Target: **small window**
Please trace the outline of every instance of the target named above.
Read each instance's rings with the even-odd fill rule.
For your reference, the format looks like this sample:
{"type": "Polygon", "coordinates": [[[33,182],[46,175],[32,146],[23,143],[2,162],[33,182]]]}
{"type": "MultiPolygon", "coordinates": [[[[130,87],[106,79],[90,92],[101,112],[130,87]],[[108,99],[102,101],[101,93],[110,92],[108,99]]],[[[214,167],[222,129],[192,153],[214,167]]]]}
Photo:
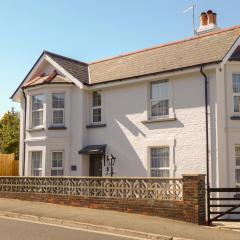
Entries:
{"type": "Polygon", "coordinates": [[[63,93],[53,93],[52,96],[52,124],[55,125],[64,125],[64,116],[65,98],[65,94],[63,93]]]}
{"type": "Polygon", "coordinates": [[[160,81],[152,82],[151,85],[150,104],[151,118],[154,119],[155,119],[168,116],[169,114],[169,81],[167,80],[162,80],[160,81]]]}
{"type": "Polygon", "coordinates": [[[35,151],[31,152],[31,175],[34,176],[42,176],[42,151],[35,151]]]}
{"type": "Polygon", "coordinates": [[[52,161],[51,176],[62,176],[64,175],[63,160],[63,151],[56,151],[52,152],[52,161]]]}
{"type": "Polygon", "coordinates": [[[233,105],[234,113],[240,113],[240,74],[233,74],[233,105]]]}
{"type": "Polygon", "coordinates": [[[94,91],[92,95],[92,122],[95,123],[101,123],[102,121],[102,106],[101,108],[102,103],[100,102],[102,102],[101,97],[101,92],[99,91],[94,91]]]}
{"type": "Polygon", "coordinates": [[[44,125],[43,124],[43,108],[44,96],[42,95],[36,95],[32,97],[32,127],[36,127],[44,125]]]}
{"type": "Polygon", "coordinates": [[[236,165],[235,174],[235,178],[236,184],[240,186],[240,145],[236,145],[235,148],[235,167],[236,165]]]}
{"type": "Polygon", "coordinates": [[[151,177],[169,177],[170,175],[169,156],[169,147],[158,147],[156,148],[151,148],[150,151],[150,171],[151,177]]]}

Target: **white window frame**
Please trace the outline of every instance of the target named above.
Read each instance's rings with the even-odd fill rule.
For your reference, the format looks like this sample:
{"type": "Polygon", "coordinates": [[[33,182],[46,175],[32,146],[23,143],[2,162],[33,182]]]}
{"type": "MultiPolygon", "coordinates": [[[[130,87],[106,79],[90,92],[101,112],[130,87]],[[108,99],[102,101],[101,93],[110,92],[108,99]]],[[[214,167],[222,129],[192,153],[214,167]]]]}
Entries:
{"type": "Polygon", "coordinates": [[[52,126],[64,126],[65,124],[65,92],[54,92],[51,94],[51,98],[52,114],[52,126]],[[53,108],[53,95],[55,94],[63,94],[64,98],[64,108],[53,108]],[[62,111],[63,113],[63,123],[54,123],[54,111],[62,111]]]}
{"type": "Polygon", "coordinates": [[[103,117],[102,102],[103,98],[102,97],[102,91],[100,90],[96,90],[92,92],[91,99],[92,99],[91,102],[92,111],[91,112],[91,120],[92,124],[101,124],[103,121],[103,117]],[[97,106],[93,106],[93,94],[94,92],[98,92],[100,94],[101,98],[101,105],[97,106]],[[97,109],[101,109],[101,121],[94,121],[93,116],[94,116],[93,111],[97,109]]]}
{"type": "Polygon", "coordinates": [[[31,95],[31,100],[30,111],[31,115],[30,113],[31,123],[31,128],[35,129],[36,128],[42,128],[44,125],[44,103],[45,95],[42,93],[37,94],[31,95]],[[43,104],[42,102],[43,107],[42,108],[37,110],[33,110],[33,98],[37,96],[43,96],[43,104]],[[42,112],[42,124],[34,126],[33,123],[33,112],[42,112]]]}
{"type": "Polygon", "coordinates": [[[240,93],[235,93],[233,89],[233,75],[239,75],[240,77],[240,73],[234,72],[232,74],[232,87],[231,85],[232,91],[232,95],[233,93],[232,99],[233,103],[232,101],[232,106],[233,114],[236,115],[240,115],[240,110],[237,112],[235,112],[234,107],[234,97],[240,97],[240,93]]]}
{"type": "Polygon", "coordinates": [[[240,154],[238,157],[236,154],[236,148],[239,147],[240,149],[240,144],[236,144],[234,148],[235,154],[234,153],[235,159],[235,181],[236,185],[240,187],[240,182],[237,182],[236,179],[236,170],[238,170],[239,169],[240,171],[240,165],[237,165],[236,162],[236,158],[239,157],[240,157],[240,154]]]}
{"type": "Polygon", "coordinates": [[[149,147],[149,176],[152,177],[154,177],[151,174],[151,170],[167,170],[169,171],[169,175],[168,177],[172,176],[171,175],[171,167],[170,160],[171,162],[170,150],[171,152],[170,146],[166,145],[161,145],[163,146],[155,146],[149,147]],[[168,155],[169,167],[161,167],[155,168],[151,166],[151,153],[152,149],[159,149],[161,148],[168,148],[168,155]]]}
{"type": "Polygon", "coordinates": [[[64,158],[65,160],[64,151],[62,150],[55,150],[51,151],[51,176],[64,176],[64,158]],[[53,153],[58,153],[61,152],[62,154],[62,167],[53,167],[53,153]],[[63,175],[52,175],[52,170],[59,171],[63,171],[63,175]]]}
{"type": "Polygon", "coordinates": [[[148,87],[148,115],[147,113],[148,120],[152,121],[165,120],[175,120],[176,118],[174,106],[173,87],[173,79],[169,78],[166,78],[162,79],[156,80],[149,82],[148,87]],[[151,105],[152,101],[156,101],[158,99],[152,99],[151,96],[152,87],[152,83],[158,82],[162,82],[160,81],[168,81],[168,94],[169,106],[169,110],[168,108],[169,114],[167,115],[165,115],[153,117],[152,114],[152,110],[151,105]]]}
{"type": "Polygon", "coordinates": [[[41,175],[38,176],[43,176],[43,151],[39,150],[33,150],[35,151],[30,151],[31,159],[31,176],[37,176],[32,174],[34,173],[32,172],[37,171],[41,171],[41,175]],[[37,153],[35,152],[40,152],[41,154],[41,168],[33,168],[33,153],[37,153]]]}

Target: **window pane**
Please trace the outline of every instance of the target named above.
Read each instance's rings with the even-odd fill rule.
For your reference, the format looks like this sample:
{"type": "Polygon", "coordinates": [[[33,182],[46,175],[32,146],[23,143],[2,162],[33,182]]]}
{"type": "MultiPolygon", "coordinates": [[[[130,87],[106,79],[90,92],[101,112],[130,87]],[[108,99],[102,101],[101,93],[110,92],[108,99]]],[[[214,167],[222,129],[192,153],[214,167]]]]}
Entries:
{"type": "Polygon", "coordinates": [[[151,162],[151,176],[154,177],[169,177],[170,172],[168,168],[169,168],[169,147],[161,147],[159,148],[151,148],[150,152],[151,162]]]}
{"type": "Polygon", "coordinates": [[[151,83],[151,99],[155,99],[164,100],[169,98],[169,84],[168,80],[162,80],[164,81],[160,81],[151,83]]]}
{"type": "Polygon", "coordinates": [[[63,170],[51,170],[51,176],[63,176],[64,174],[63,170]]]}
{"type": "Polygon", "coordinates": [[[100,91],[94,91],[92,97],[92,105],[93,107],[100,106],[101,106],[101,95],[100,91]]]}
{"type": "Polygon", "coordinates": [[[101,122],[101,108],[95,108],[97,109],[93,109],[93,122],[101,122]]]}
{"type": "Polygon", "coordinates": [[[36,110],[43,109],[43,102],[44,96],[42,95],[35,95],[37,96],[33,96],[32,99],[32,110],[36,110]]]}
{"type": "Polygon", "coordinates": [[[154,169],[152,170],[151,171],[151,177],[169,177],[169,170],[162,170],[158,169],[154,169]]]}
{"type": "Polygon", "coordinates": [[[55,168],[62,168],[63,166],[63,152],[52,152],[52,167],[55,168]]]}
{"type": "Polygon", "coordinates": [[[42,166],[42,152],[40,151],[36,152],[32,152],[32,167],[35,168],[41,168],[42,166]]]}
{"type": "Polygon", "coordinates": [[[240,146],[235,146],[235,154],[236,162],[236,166],[239,166],[240,168],[240,146]]]}
{"type": "Polygon", "coordinates": [[[32,155],[31,164],[32,172],[32,176],[41,176],[42,174],[42,152],[40,151],[35,151],[30,155],[32,155]]]}
{"type": "Polygon", "coordinates": [[[52,96],[52,107],[55,108],[64,108],[64,93],[53,93],[52,96]]]}
{"type": "Polygon", "coordinates": [[[32,126],[34,127],[43,125],[43,110],[39,110],[37,111],[33,111],[32,114],[32,126]]]}
{"type": "Polygon", "coordinates": [[[152,117],[166,116],[169,115],[169,100],[163,100],[159,101],[152,101],[151,104],[151,111],[152,117]]]}
{"type": "Polygon", "coordinates": [[[53,110],[53,124],[64,124],[64,111],[62,110],[53,110]]]}
{"type": "Polygon", "coordinates": [[[42,176],[42,170],[32,170],[32,176],[42,176]]]}
{"type": "Polygon", "coordinates": [[[234,96],[234,112],[240,112],[240,96],[234,96]]]}
{"type": "Polygon", "coordinates": [[[151,168],[164,168],[169,167],[169,149],[168,147],[165,147],[161,148],[152,148],[151,151],[151,168]]]}
{"type": "Polygon", "coordinates": [[[240,74],[233,74],[233,92],[236,93],[240,93],[240,74]]]}
{"type": "Polygon", "coordinates": [[[240,169],[236,169],[235,172],[236,183],[240,183],[240,169]]]}

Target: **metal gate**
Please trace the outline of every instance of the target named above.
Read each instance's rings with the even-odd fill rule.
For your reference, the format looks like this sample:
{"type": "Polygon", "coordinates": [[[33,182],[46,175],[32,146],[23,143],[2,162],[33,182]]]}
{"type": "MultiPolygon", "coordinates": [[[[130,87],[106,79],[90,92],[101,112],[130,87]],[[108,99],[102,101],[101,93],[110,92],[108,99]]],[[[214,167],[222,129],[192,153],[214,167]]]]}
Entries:
{"type": "Polygon", "coordinates": [[[239,221],[240,223],[240,188],[208,188],[207,194],[208,208],[208,222],[209,226],[213,221],[239,221]],[[230,216],[235,216],[233,217],[228,217],[230,216]]]}

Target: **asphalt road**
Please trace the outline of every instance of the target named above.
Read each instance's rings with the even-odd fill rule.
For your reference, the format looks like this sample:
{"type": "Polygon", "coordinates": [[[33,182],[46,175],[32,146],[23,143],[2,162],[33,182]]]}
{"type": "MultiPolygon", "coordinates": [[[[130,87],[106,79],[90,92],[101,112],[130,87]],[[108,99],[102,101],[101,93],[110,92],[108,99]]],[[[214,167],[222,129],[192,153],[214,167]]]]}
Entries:
{"type": "Polygon", "coordinates": [[[129,240],[133,239],[119,236],[109,235],[93,232],[83,231],[81,230],[65,228],[56,226],[41,224],[30,222],[5,218],[0,218],[0,240],[129,240]]]}

